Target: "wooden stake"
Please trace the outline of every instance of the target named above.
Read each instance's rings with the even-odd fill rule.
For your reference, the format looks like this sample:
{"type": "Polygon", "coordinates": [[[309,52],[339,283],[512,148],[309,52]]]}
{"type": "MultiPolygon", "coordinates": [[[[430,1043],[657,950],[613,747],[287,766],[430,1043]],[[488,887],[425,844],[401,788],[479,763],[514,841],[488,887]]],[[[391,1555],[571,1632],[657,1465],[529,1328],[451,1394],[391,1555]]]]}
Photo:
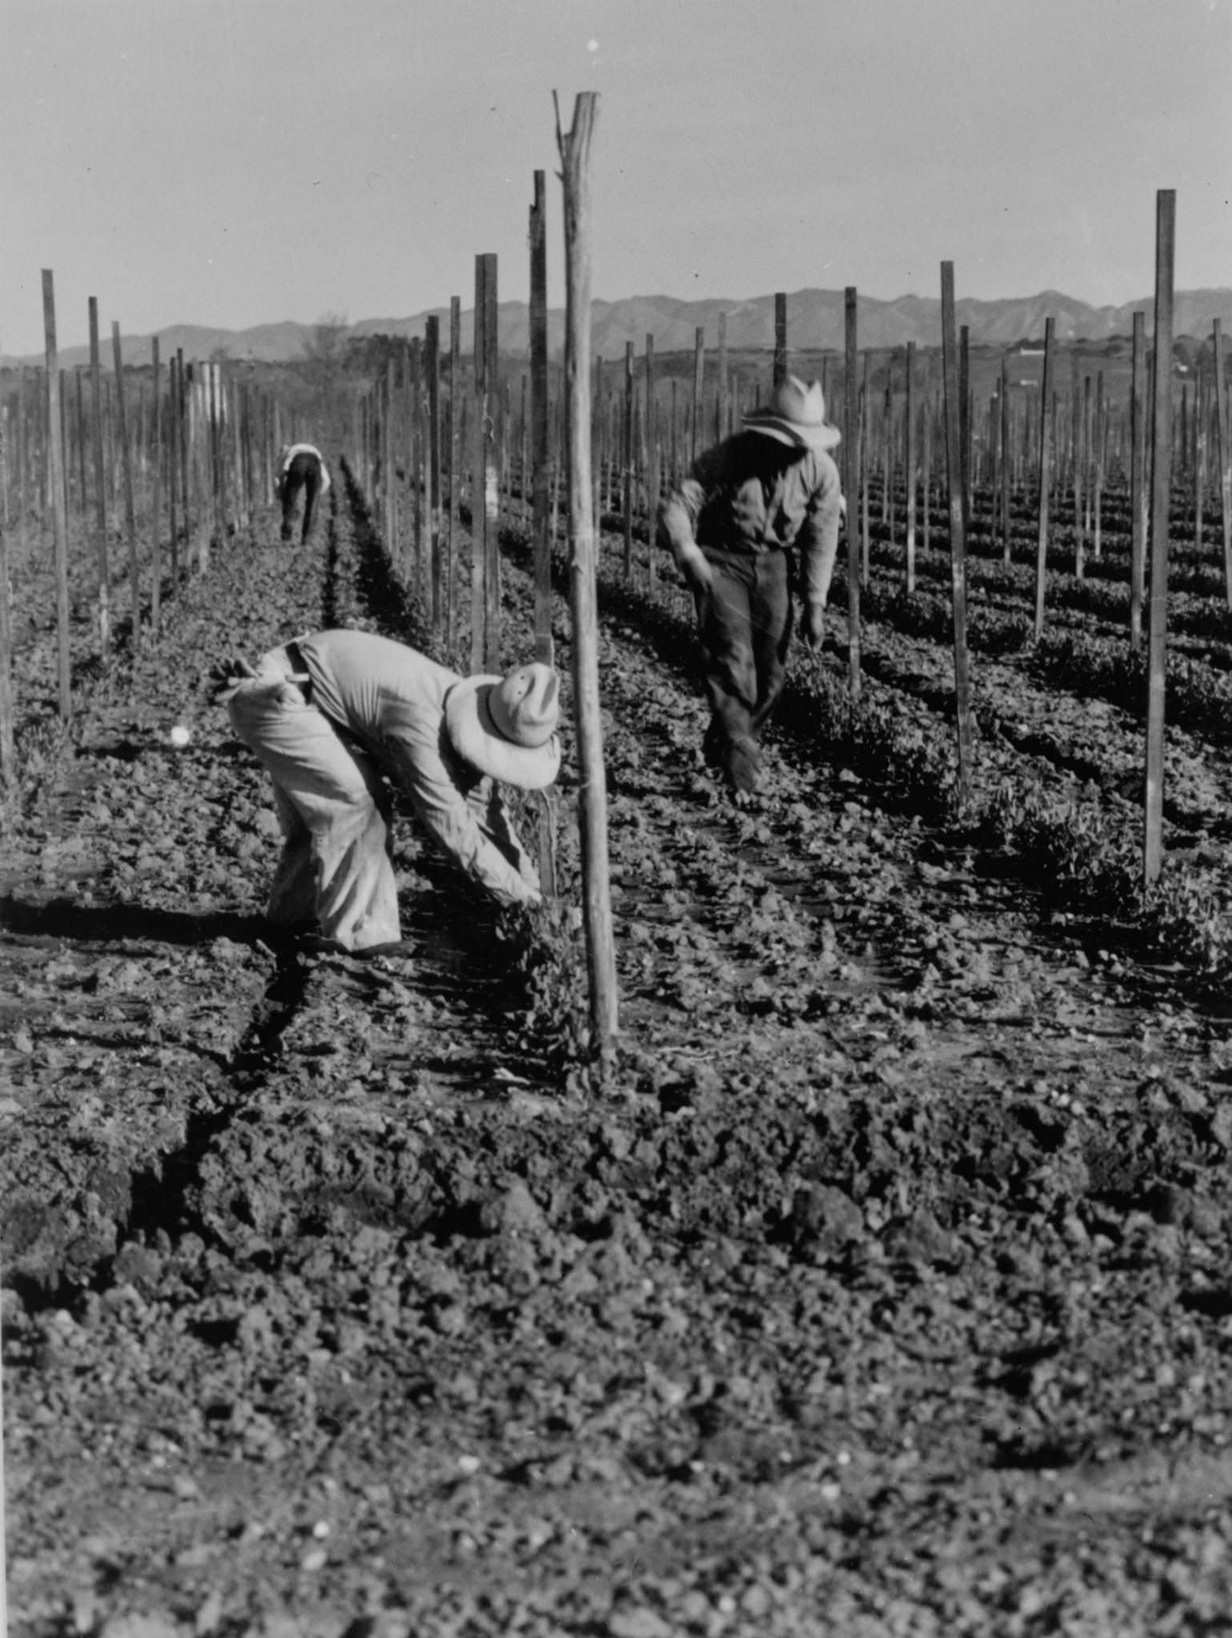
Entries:
{"type": "Polygon", "coordinates": [[[161,484],[163,452],[159,339],[155,335],[151,341],[152,365],[152,415],[151,438],[153,455],[150,523],[151,545],[151,598],[150,615],[151,631],[157,637],[160,625],[161,605],[161,484]]]}
{"type": "Polygon", "coordinates": [[[1011,543],[1010,509],[1012,474],[1012,459],[1009,396],[1008,357],[1003,352],[1000,365],[1000,391],[999,420],[1000,436],[1001,524],[1003,560],[1006,564],[1010,563],[1012,550],[1011,543]]]}
{"type": "Polygon", "coordinates": [[[1232,610],[1232,485],[1229,480],[1229,434],[1221,321],[1217,318],[1213,319],[1214,385],[1216,401],[1217,466],[1221,513],[1223,559],[1226,605],[1232,610]]]}
{"type": "Polygon", "coordinates": [[[185,569],[191,568],[191,534],[194,514],[190,483],[190,440],[188,386],[183,350],[177,348],[176,360],[177,376],[177,415],[179,446],[174,455],[180,466],[180,493],[184,547],[185,569]]]}
{"type": "Polygon", "coordinates": [[[53,271],[44,268],[42,279],[47,387],[49,479],[53,519],[57,609],[59,714],[62,722],[67,722],[71,713],[70,614],[68,586],[68,529],[63,477],[64,471],[53,271]]]}
{"type": "Polygon", "coordinates": [[[909,595],[915,590],[916,520],[916,496],[917,482],[916,463],[914,387],[915,342],[908,341],[906,348],[905,379],[905,406],[904,425],[905,447],[904,457],[906,492],[906,589],[909,595]]]}
{"type": "Polygon", "coordinates": [[[1172,466],[1172,384],[1173,294],[1175,248],[1175,190],[1157,190],[1154,338],[1155,375],[1152,411],[1151,464],[1150,589],[1148,615],[1148,664],[1143,874],[1148,887],[1157,879],[1162,865],[1166,627],[1169,510],[1172,466]]]}
{"type": "MultiPolygon", "coordinates": [[[[647,469],[647,514],[649,545],[647,564],[647,587],[649,595],[653,600],[657,587],[656,555],[657,543],[657,513],[660,500],[660,453],[657,405],[655,395],[654,335],[647,333],[645,340],[645,392],[648,454],[647,469]]],[[[725,318],[721,315],[720,332],[725,339],[725,318]]]]}
{"type": "Polygon", "coordinates": [[[856,287],[845,287],[845,342],[844,489],[848,499],[847,533],[848,651],[848,670],[849,690],[852,701],[858,702],[861,690],[860,555],[856,526],[850,510],[859,490],[859,408],[857,382],[858,350],[858,312],[856,287]]]}
{"type": "Polygon", "coordinates": [[[173,593],[178,590],[179,570],[179,537],[177,510],[180,435],[179,431],[181,396],[178,358],[171,355],[168,360],[169,391],[168,398],[168,446],[167,450],[170,565],[170,585],[173,593]]]}
{"type": "Polygon", "coordinates": [[[634,458],[634,345],[631,340],[626,342],[625,357],[623,419],[623,495],[622,499],[624,548],[623,569],[625,581],[631,580],[633,565],[633,526],[634,458]]]}
{"type": "Polygon", "coordinates": [[[117,432],[123,479],[125,510],[125,524],[129,546],[130,587],[132,600],[132,647],[135,651],[140,645],[141,609],[140,570],[136,526],[131,454],[128,440],[121,340],[119,324],[113,320],[112,327],[113,359],[116,383],[117,432]]]}
{"type": "Polygon", "coordinates": [[[532,532],[534,575],[534,657],[543,664],[554,665],[554,645],[552,627],[551,559],[552,555],[549,482],[549,399],[545,171],[535,170],[533,180],[533,197],[529,221],[530,267],[530,375],[532,532]]]}
{"type": "Polygon", "coordinates": [[[500,386],[498,372],[497,305],[497,256],[491,252],[476,256],[475,343],[475,493],[472,499],[472,541],[478,574],[473,573],[473,592],[477,599],[478,631],[472,633],[472,670],[496,674],[500,668],[499,495],[500,386]]]}
{"type": "MultiPolygon", "coordinates": [[[[14,714],[13,703],[13,658],[9,532],[7,525],[0,529],[0,781],[11,787],[15,781],[14,714]]],[[[3,1518],[2,1447],[0,1450],[0,1598],[3,1598],[3,1518]]],[[[3,1421],[0,1415],[0,1448],[3,1442],[3,1421]]],[[[7,439],[5,445],[6,462],[4,476],[7,481],[7,439]]],[[[2,1616],[0,1616],[0,1634],[2,1634],[2,1616]]]]}
{"type": "MultiPolygon", "coordinates": [[[[1131,461],[1130,482],[1131,536],[1130,595],[1130,643],[1136,651],[1142,644],[1142,606],[1145,588],[1145,563],[1147,511],[1146,458],[1146,384],[1145,315],[1139,310],[1132,315],[1131,421],[1130,426],[1131,461]]],[[[1232,610],[1232,569],[1228,583],[1228,607],[1232,610]]]]}
{"type": "Polygon", "coordinates": [[[1036,589],[1034,633],[1037,642],[1042,634],[1044,625],[1046,566],[1049,524],[1049,505],[1051,481],[1051,461],[1055,415],[1052,389],[1054,332],[1055,322],[1054,317],[1047,317],[1045,323],[1044,365],[1040,400],[1039,505],[1036,570],[1036,589]]]}
{"type": "Polygon", "coordinates": [[[704,351],[704,327],[697,326],[695,332],[694,367],[692,393],[692,409],[690,455],[690,460],[694,462],[701,451],[701,432],[703,421],[704,351]]]}
{"type": "Polygon", "coordinates": [[[566,265],[566,375],[570,399],[569,511],[572,542],[571,580],[574,630],[573,665],[578,747],[584,907],[590,986],[590,1011],[593,1045],[601,1055],[609,1052],[618,1028],[618,998],[609,879],[606,788],[602,749],[594,527],[591,506],[589,402],[591,267],[591,215],[589,159],[598,94],[590,92],[577,96],[572,130],[563,134],[557,109],[557,141],[562,163],[566,265]]]}
{"type": "Polygon", "coordinates": [[[787,336],[787,298],[785,292],[776,292],[774,297],[775,311],[775,337],[773,375],[773,383],[775,387],[786,379],[788,371],[787,336]]]}
{"type": "Polygon", "coordinates": [[[453,296],[450,303],[450,389],[447,407],[446,444],[448,452],[449,498],[446,538],[446,651],[452,657],[456,636],[457,612],[457,567],[456,563],[461,477],[460,464],[460,422],[459,407],[462,402],[461,367],[461,297],[453,296]]]}
{"type": "Polygon", "coordinates": [[[967,630],[967,588],[964,489],[967,474],[963,462],[964,449],[955,354],[955,307],[953,262],[941,262],[941,302],[947,474],[949,498],[958,775],[960,801],[967,802],[971,787],[973,730],[971,708],[967,630]]]}
{"type": "Polygon", "coordinates": [[[94,476],[96,516],[96,548],[98,571],[97,612],[100,647],[105,658],[109,652],[111,633],[108,528],[104,447],[103,402],[97,297],[90,297],[88,301],[94,476]]]}
{"type": "Polygon", "coordinates": [[[438,642],[443,628],[443,604],[445,591],[441,536],[442,472],[440,411],[440,349],[439,316],[432,314],[426,318],[423,354],[423,364],[426,386],[425,409],[427,421],[426,434],[426,507],[428,524],[429,594],[431,630],[438,642]]]}
{"type": "Polygon", "coordinates": [[[729,435],[731,430],[731,415],[728,371],[729,373],[727,326],[727,314],[724,310],[718,316],[718,365],[719,375],[717,395],[717,415],[718,421],[717,438],[720,442],[729,435]]]}

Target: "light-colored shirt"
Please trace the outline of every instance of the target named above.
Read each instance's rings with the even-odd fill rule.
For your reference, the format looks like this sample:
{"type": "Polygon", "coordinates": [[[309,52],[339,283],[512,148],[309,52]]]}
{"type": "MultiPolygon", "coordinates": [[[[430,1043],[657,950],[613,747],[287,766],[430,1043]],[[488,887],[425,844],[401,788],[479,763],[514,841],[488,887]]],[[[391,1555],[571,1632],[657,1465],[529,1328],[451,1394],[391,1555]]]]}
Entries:
{"type": "Polygon", "coordinates": [[[328,491],[331,486],[330,474],[323,457],[316,447],[307,443],[296,443],[285,448],[282,457],[280,471],[285,474],[294,458],[298,455],[305,454],[315,457],[320,464],[322,493],[328,491]]]}
{"type": "Polygon", "coordinates": [[[835,560],[842,503],[841,481],[835,461],[826,451],[809,450],[776,465],[764,434],[744,430],[699,455],[688,477],[664,500],[659,513],[660,534],[677,558],[690,546],[756,554],[773,548],[799,548],[802,586],[807,601],[826,603],[835,560]]]}
{"type": "Polygon", "coordinates": [[[295,640],[312,682],[312,703],[361,745],[406,796],[429,833],[466,873],[502,902],[526,902],[539,896],[538,874],[515,833],[497,781],[482,775],[469,785],[466,773],[451,771],[444,721],[445,698],[461,676],[406,645],[366,632],[336,628],[295,640]]]}

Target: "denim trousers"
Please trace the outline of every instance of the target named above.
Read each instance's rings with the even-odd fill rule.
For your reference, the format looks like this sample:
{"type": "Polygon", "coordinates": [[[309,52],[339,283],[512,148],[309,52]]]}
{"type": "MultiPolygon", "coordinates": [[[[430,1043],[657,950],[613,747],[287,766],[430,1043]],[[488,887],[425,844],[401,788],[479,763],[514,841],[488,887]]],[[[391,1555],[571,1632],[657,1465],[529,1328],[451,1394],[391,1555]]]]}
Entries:
{"type": "Polygon", "coordinates": [[[706,748],[731,772],[732,752],[755,759],[757,733],[781,693],[792,630],[792,609],[789,554],[779,548],[756,554],[702,548],[712,571],[712,585],[696,594],[699,635],[703,654],[704,678],[712,713],[706,748]]]}

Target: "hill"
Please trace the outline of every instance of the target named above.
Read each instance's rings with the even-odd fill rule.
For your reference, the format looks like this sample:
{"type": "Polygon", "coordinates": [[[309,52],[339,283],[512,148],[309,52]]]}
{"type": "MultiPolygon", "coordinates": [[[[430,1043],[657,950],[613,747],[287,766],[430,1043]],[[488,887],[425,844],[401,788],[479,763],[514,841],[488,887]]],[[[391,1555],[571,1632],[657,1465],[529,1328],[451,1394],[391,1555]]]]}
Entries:
{"type": "MultiPolygon", "coordinates": [[[[708,349],[717,345],[719,316],[726,313],[728,347],[735,349],[770,349],[774,339],[774,293],[746,299],[709,298],[689,301],[662,295],[592,301],[592,349],[599,358],[622,358],[629,341],[640,356],[651,334],[658,354],[693,350],[697,328],[703,328],[708,349]]],[[[1146,313],[1149,334],[1153,304],[1150,297],[1120,306],[1095,306],[1050,289],[1030,296],[992,300],[961,298],[956,303],[957,324],[968,326],[972,345],[1006,347],[1026,338],[1042,338],[1046,316],[1054,317],[1057,340],[1098,342],[1130,333],[1134,311],[1146,313]]],[[[287,320],[237,331],[183,324],[158,332],[163,359],[181,348],[187,359],[225,358],[256,363],[287,363],[304,357],[317,327],[287,320]]],[[[923,348],[940,346],[940,299],[908,295],[890,300],[860,297],[859,340],[861,348],[895,348],[911,341],[923,348]]],[[[787,294],[788,336],[792,350],[841,349],[844,344],[844,291],[809,288],[787,294]]],[[[1216,316],[1232,332],[1232,288],[1207,288],[1175,294],[1174,334],[1206,338],[1216,316]]],[[[368,318],[347,327],[348,337],[422,335],[430,311],[440,319],[443,344],[448,344],[449,308],[440,306],[404,317],[368,318]]],[[[529,353],[529,309],[525,301],[499,303],[498,320],[501,352],[509,357],[529,353]]],[[[125,362],[137,365],[150,361],[150,335],[122,337],[125,362]]],[[[555,357],[563,353],[564,310],[549,311],[549,350],[555,357]]],[[[89,361],[88,347],[71,345],[60,350],[61,365],[69,369],[89,361]]],[[[473,345],[472,310],[461,314],[461,346],[466,353],[473,345]]],[[[0,366],[41,365],[41,354],[22,358],[0,357],[0,366]]]]}

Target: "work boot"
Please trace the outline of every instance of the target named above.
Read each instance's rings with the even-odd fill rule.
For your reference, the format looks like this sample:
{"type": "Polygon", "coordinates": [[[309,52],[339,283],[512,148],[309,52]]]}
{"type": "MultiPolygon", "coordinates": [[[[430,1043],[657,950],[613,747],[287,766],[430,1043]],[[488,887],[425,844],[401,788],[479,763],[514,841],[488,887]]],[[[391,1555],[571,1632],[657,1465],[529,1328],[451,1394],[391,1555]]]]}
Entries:
{"type": "Polygon", "coordinates": [[[712,718],[703,737],[702,746],[703,759],[709,767],[717,769],[722,768],[724,762],[723,751],[723,734],[721,725],[718,720],[712,718]]]}
{"type": "Polygon", "coordinates": [[[725,760],[727,776],[734,790],[750,794],[756,790],[761,779],[763,770],[761,754],[755,740],[747,736],[741,736],[732,740],[727,748],[725,760]]]}

